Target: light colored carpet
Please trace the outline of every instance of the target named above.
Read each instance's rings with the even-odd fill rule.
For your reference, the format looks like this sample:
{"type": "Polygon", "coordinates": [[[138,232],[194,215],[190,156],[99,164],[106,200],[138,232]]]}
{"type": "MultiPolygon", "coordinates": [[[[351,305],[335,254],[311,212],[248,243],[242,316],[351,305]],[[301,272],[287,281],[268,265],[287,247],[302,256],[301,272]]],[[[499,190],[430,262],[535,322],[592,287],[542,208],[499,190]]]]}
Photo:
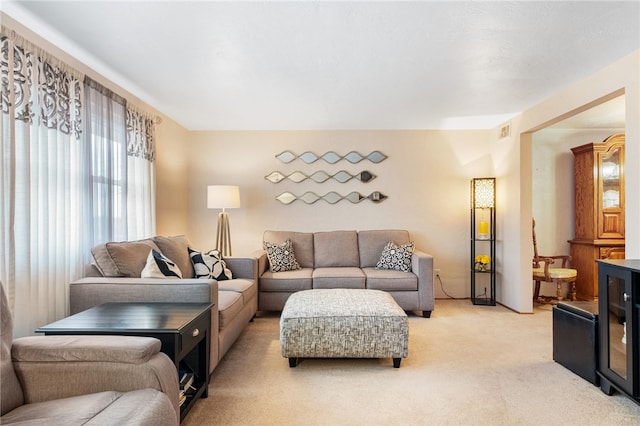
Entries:
{"type": "Polygon", "coordinates": [[[199,400],[183,422],[183,426],[212,425],[621,425],[640,424],[640,406],[619,394],[607,396],[594,386],[552,360],[552,309],[550,305],[537,306],[533,315],[520,315],[500,306],[473,306],[469,300],[438,300],[431,319],[413,315],[409,319],[409,355],[397,370],[393,368],[391,359],[305,359],[295,368],[289,368],[287,359],[281,357],[279,341],[279,315],[262,313],[249,325],[213,373],[208,398],[199,400]]]}

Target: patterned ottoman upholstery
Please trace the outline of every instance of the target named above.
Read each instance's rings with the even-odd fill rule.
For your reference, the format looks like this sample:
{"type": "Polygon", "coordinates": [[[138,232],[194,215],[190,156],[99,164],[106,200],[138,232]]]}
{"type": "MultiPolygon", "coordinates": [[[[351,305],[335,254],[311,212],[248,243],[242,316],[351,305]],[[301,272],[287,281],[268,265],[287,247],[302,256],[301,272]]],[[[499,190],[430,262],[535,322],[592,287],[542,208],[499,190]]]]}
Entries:
{"type": "Polygon", "coordinates": [[[402,359],[408,356],[408,322],[407,315],[387,292],[367,289],[315,289],[296,292],[289,297],[282,312],[280,320],[280,339],[283,357],[288,357],[290,367],[296,367],[299,358],[393,358],[393,367],[398,368],[402,359]]]}

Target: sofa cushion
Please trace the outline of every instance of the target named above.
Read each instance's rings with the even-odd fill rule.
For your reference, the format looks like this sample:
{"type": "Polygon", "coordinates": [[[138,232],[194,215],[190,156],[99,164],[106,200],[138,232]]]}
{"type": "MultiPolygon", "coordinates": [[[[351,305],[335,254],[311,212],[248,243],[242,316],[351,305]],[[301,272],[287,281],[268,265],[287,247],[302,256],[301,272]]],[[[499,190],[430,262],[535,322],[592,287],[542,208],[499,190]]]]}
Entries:
{"type": "Polygon", "coordinates": [[[387,270],[371,268],[363,268],[363,271],[366,276],[366,288],[387,291],[418,291],[418,277],[413,273],[394,270],[387,270]]]}
{"type": "Polygon", "coordinates": [[[263,241],[268,241],[272,243],[279,244],[284,243],[287,239],[291,240],[296,257],[296,259],[302,268],[313,268],[314,254],[313,237],[313,233],[308,233],[285,231],[265,231],[263,237],[263,241]]]}
{"type": "Polygon", "coordinates": [[[220,281],[218,284],[219,291],[233,291],[242,294],[243,300],[245,304],[249,302],[248,301],[257,296],[257,286],[253,280],[245,279],[240,279],[236,278],[236,279],[220,281]]]}
{"type": "Polygon", "coordinates": [[[181,270],[183,278],[195,278],[192,262],[189,256],[188,248],[192,246],[188,238],[182,234],[178,236],[169,236],[171,237],[158,236],[154,237],[153,240],[165,256],[174,261],[181,270]]]}
{"type": "Polygon", "coordinates": [[[172,424],[176,422],[171,402],[166,395],[158,390],[148,388],[127,392],[107,391],[53,400],[27,404],[17,408],[2,417],[2,424],[18,423],[23,424],[59,425],[122,424],[172,424]]]}
{"type": "Polygon", "coordinates": [[[154,249],[152,249],[147,258],[146,264],[141,273],[141,278],[182,278],[182,274],[179,268],[173,261],[154,249]]]}
{"type": "Polygon", "coordinates": [[[142,425],[165,426],[175,426],[178,421],[177,415],[175,410],[168,395],[152,388],[147,388],[126,392],[123,394],[106,409],[101,411],[94,417],[84,425],[88,426],[107,425],[142,425]]]}
{"type": "Polygon", "coordinates": [[[242,294],[234,291],[218,291],[219,315],[219,328],[222,329],[234,320],[233,319],[242,311],[244,306],[242,294]]]}
{"type": "Polygon", "coordinates": [[[330,232],[318,232],[313,234],[314,256],[314,268],[333,267],[360,267],[359,261],[358,240],[356,231],[332,231],[330,232]]]}
{"type": "Polygon", "coordinates": [[[189,248],[188,251],[193,266],[193,270],[196,278],[223,280],[228,280],[233,278],[232,273],[227,267],[226,263],[222,258],[222,256],[218,250],[212,250],[206,253],[199,252],[189,248]]]}
{"type": "Polygon", "coordinates": [[[282,291],[289,292],[310,289],[312,288],[312,275],[313,269],[309,268],[305,268],[295,271],[279,272],[275,273],[268,271],[261,276],[259,281],[260,291],[263,292],[277,292],[282,291]]]}
{"type": "Polygon", "coordinates": [[[411,272],[411,261],[415,246],[413,242],[406,243],[399,246],[390,240],[383,250],[379,260],[376,265],[376,269],[382,269],[397,270],[407,272],[411,272]]]}
{"type": "Polygon", "coordinates": [[[375,267],[379,260],[383,249],[390,240],[400,245],[410,242],[409,232],[405,230],[367,230],[358,232],[358,240],[360,259],[360,267],[364,268],[369,267],[375,267]]]}
{"type": "Polygon", "coordinates": [[[96,265],[104,277],[140,277],[150,251],[153,249],[161,251],[157,245],[150,239],[125,242],[108,242],[94,247],[91,250],[96,265]]]}
{"type": "Polygon", "coordinates": [[[263,247],[267,254],[271,272],[280,272],[297,270],[302,269],[297,261],[291,240],[287,239],[284,243],[279,244],[266,241],[263,242],[263,247]]]}
{"type": "Polygon", "coordinates": [[[354,267],[327,267],[325,268],[315,268],[312,275],[313,281],[313,289],[343,288],[360,289],[365,289],[365,275],[360,268],[354,267]]]}

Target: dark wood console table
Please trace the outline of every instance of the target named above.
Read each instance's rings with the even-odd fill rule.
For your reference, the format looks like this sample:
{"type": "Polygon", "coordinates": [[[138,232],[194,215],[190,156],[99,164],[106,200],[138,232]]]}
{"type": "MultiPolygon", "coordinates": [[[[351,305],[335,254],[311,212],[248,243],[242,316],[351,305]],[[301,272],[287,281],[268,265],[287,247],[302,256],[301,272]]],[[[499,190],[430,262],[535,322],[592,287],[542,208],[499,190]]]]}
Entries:
{"type": "Polygon", "coordinates": [[[177,370],[190,372],[194,374],[193,390],[186,392],[186,398],[181,405],[180,419],[184,418],[198,398],[208,397],[210,337],[210,314],[211,304],[179,303],[106,303],[41,327],[36,332],[52,335],[128,335],[154,337],[161,341],[161,351],[168,355],[175,364],[177,370]]]}

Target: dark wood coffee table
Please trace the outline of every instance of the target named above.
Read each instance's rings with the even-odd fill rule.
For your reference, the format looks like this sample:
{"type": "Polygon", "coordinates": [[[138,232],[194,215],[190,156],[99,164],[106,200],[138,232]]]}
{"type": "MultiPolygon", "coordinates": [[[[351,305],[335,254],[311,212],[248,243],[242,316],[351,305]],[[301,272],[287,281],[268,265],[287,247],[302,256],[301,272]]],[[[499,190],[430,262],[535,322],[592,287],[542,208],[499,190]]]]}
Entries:
{"type": "Polygon", "coordinates": [[[193,390],[186,393],[187,397],[181,405],[181,421],[199,397],[208,397],[210,337],[210,315],[211,304],[181,303],[106,303],[41,327],[35,331],[47,335],[125,335],[155,337],[162,342],[161,350],[170,357],[175,364],[178,371],[194,372],[193,390]]]}

